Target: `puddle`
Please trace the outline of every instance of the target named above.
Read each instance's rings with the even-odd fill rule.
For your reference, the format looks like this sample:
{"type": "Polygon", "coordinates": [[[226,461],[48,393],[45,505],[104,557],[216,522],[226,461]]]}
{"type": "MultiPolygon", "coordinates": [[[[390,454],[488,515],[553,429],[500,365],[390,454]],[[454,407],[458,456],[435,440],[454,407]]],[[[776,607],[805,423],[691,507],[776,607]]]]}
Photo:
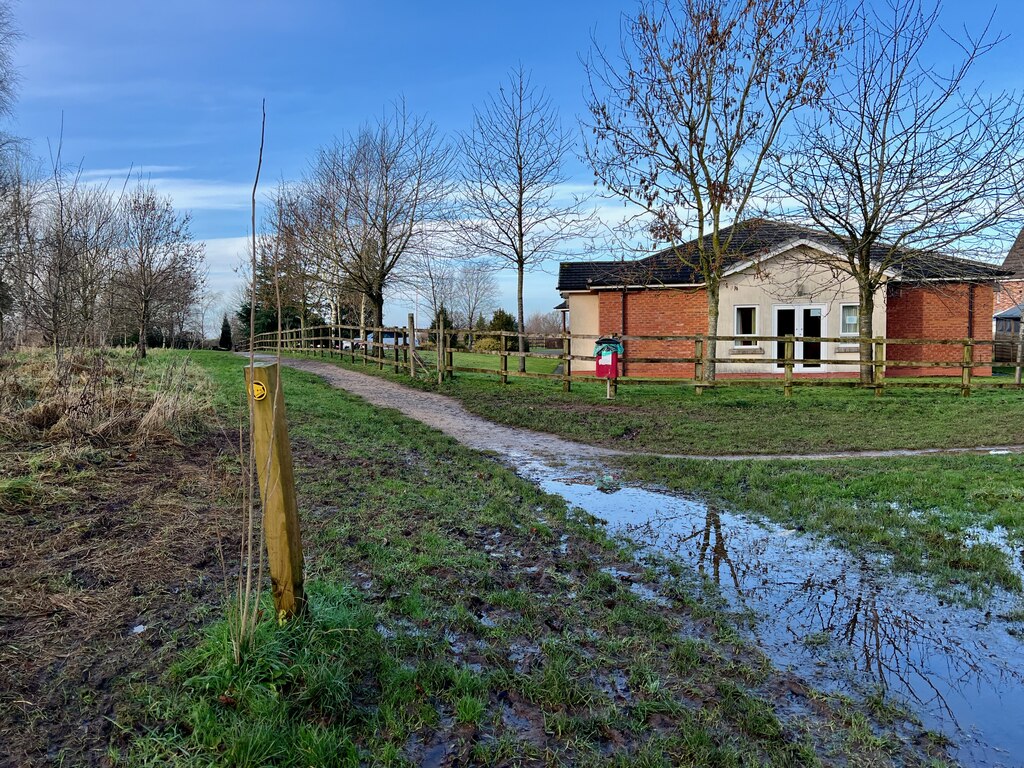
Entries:
{"type": "Polygon", "coordinates": [[[773,524],[757,522],[670,494],[625,487],[612,490],[598,467],[588,472],[550,465],[533,456],[516,456],[519,474],[607,523],[611,530],[647,547],[678,558],[715,585],[732,609],[749,611],[754,617],[750,634],[779,668],[791,670],[821,690],[864,696],[881,692],[919,717],[925,729],[942,732],[955,742],[950,753],[965,765],[1011,766],[1024,754],[1024,641],[1010,633],[1014,627],[991,616],[1013,611],[1014,596],[1000,595],[992,599],[988,611],[950,605],[916,586],[911,580],[892,576],[876,561],[855,555],[773,524]]]}

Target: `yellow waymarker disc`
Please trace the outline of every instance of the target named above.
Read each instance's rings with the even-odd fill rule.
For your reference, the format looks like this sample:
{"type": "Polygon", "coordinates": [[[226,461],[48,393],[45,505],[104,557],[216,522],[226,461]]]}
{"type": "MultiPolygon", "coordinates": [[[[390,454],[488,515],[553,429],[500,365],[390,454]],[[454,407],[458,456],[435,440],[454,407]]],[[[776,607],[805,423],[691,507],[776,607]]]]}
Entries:
{"type": "Polygon", "coordinates": [[[254,382],[252,385],[252,395],[254,400],[261,401],[267,396],[267,388],[262,382],[254,382]]]}

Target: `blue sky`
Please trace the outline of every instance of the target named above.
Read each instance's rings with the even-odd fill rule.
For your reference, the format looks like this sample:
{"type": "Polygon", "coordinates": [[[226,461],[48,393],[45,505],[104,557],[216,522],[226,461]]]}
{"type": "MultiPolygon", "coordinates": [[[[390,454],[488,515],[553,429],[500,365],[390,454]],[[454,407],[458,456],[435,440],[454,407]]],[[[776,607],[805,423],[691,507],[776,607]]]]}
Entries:
{"type": "MultiPolygon", "coordinates": [[[[624,0],[477,2],[358,2],[318,0],[164,0],[15,0],[12,7],[23,36],[14,58],[22,80],[11,131],[31,139],[36,153],[45,157],[59,136],[63,114],[63,154],[94,177],[119,176],[130,166],[143,170],[178,206],[193,211],[193,234],[207,241],[212,288],[228,293],[236,279],[231,269],[248,228],[248,200],[258,145],[260,100],[267,98],[267,140],[263,176],[268,189],[277,179],[297,179],[316,148],[380,112],[384,104],[403,95],[412,111],[427,114],[446,133],[467,127],[473,108],[520,62],[558,103],[564,120],[571,125],[584,110],[581,55],[587,51],[592,30],[602,41],[616,41],[620,15],[635,6],[624,0]]],[[[984,61],[983,76],[992,87],[1019,87],[1024,3],[946,2],[945,26],[976,28],[995,8],[995,26],[1012,37],[984,61]]],[[[547,310],[559,300],[554,288],[555,264],[528,278],[527,312],[547,310]]],[[[507,272],[501,281],[503,306],[514,306],[514,277],[507,272]]],[[[590,173],[575,159],[568,168],[575,182],[589,184],[590,173]]],[[[404,319],[406,306],[398,300],[387,310],[388,319],[404,319]]]]}

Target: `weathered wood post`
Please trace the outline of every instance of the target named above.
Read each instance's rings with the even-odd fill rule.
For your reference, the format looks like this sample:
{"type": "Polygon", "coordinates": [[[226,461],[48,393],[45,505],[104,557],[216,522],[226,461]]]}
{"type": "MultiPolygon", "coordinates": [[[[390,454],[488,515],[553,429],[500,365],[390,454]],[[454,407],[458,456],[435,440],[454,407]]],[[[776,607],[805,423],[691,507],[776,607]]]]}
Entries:
{"type": "Polygon", "coordinates": [[[399,328],[395,327],[393,330],[393,373],[398,374],[400,371],[400,346],[399,342],[401,335],[399,328]]]}
{"type": "Polygon", "coordinates": [[[263,508],[263,525],[275,607],[279,618],[289,618],[302,612],[305,606],[303,582],[303,554],[296,502],[291,452],[287,429],[283,391],[280,384],[277,362],[257,362],[251,368],[245,365],[245,378],[253,412],[252,436],[259,487],[263,508]]]}
{"type": "Polygon", "coordinates": [[[962,378],[961,395],[964,397],[969,397],[971,393],[971,382],[973,370],[974,348],[974,344],[973,339],[966,339],[963,344],[963,357],[961,366],[962,370],[962,378]]]}
{"type": "Polygon", "coordinates": [[[500,380],[502,384],[508,384],[508,367],[507,346],[505,333],[503,330],[500,334],[500,365],[499,369],[500,373],[500,380]]]}
{"type": "Polygon", "coordinates": [[[445,365],[444,348],[445,347],[444,338],[445,329],[443,315],[439,313],[438,318],[436,340],[436,355],[438,384],[441,385],[444,380],[444,369],[445,365]]]}
{"type": "MultiPolygon", "coordinates": [[[[1016,361],[1014,382],[1019,389],[1022,383],[1022,367],[1024,367],[1024,317],[1018,322],[1018,335],[1016,351],[1016,361]]],[[[993,347],[993,349],[993,359],[995,356],[993,347]]]]}
{"type": "Polygon", "coordinates": [[[407,320],[407,328],[406,351],[410,377],[415,378],[416,373],[414,348],[415,346],[415,318],[413,313],[409,313],[407,320]]]}
{"type": "Polygon", "coordinates": [[[790,336],[786,338],[784,345],[784,397],[792,397],[795,348],[795,337],[790,336]]]}
{"type": "Polygon", "coordinates": [[[453,345],[448,342],[450,341],[446,336],[445,343],[445,360],[446,374],[447,378],[452,379],[454,378],[454,352],[453,345]]]}
{"type": "Polygon", "coordinates": [[[571,392],[571,339],[567,331],[564,326],[564,312],[563,314],[562,354],[563,373],[562,371],[562,388],[564,392],[571,392]]]}
{"type": "Polygon", "coordinates": [[[701,336],[694,341],[694,377],[696,384],[694,391],[696,395],[702,395],[704,389],[700,384],[704,377],[703,364],[704,340],[701,336]]]}
{"type": "Polygon", "coordinates": [[[883,337],[876,337],[873,342],[873,373],[874,393],[876,397],[881,397],[884,392],[885,358],[885,345],[883,337]]]}

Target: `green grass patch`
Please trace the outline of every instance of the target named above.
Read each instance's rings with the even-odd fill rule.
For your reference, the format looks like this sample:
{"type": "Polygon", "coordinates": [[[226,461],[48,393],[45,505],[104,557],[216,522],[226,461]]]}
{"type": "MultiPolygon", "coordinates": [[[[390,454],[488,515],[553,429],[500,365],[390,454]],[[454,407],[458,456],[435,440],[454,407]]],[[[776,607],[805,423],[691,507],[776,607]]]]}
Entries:
{"type": "MultiPolygon", "coordinates": [[[[733,384],[696,395],[690,386],[623,384],[614,400],[607,400],[603,383],[574,382],[571,393],[564,393],[559,381],[511,378],[505,386],[496,377],[484,374],[459,374],[439,387],[432,376],[413,381],[405,374],[327,357],[326,361],[407,384],[440,391],[459,400],[469,411],[499,423],[553,433],[579,441],[638,452],[709,455],[787,453],[962,447],[1024,443],[1024,391],[981,389],[963,399],[957,389],[893,388],[877,399],[872,391],[838,387],[797,387],[791,398],[784,398],[782,387],[733,384]]],[[[535,370],[558,362],[529,358],[535,370]]],[[[498,359],[480,354],[482,368],[489,359],[496,369],[498,359]]]]}
{"type": "Polygon", "coordinates": [[[986,596],[994,585],[1021,592],[1019,553],[1015,565],[1012,555],[992,543],[983,542],[974,532],[997,530],[1017,552],[1024,543],[1024,457],[1017,455],[960,455],[953,455],[854,460],[717,462],[630,457],[619,460],[631,481],[660,485],[676,492],[697,495],[731,510],[763,516],[789,527],[826,534],[850,550],[885,555],[894,571],[926,575],[941,590],[964,585],[976,596],[986,596]]]}
{"type": "MultiPolygon", "coordinates": [[[[642,601],[601,569],[638,570],[596,526],[568,514],[563,500],[541,492],[491,460],[391,411],[373,408],[301,371],[283,372],[306,554],[310,614],[284,626],[264,620],[251,653],[240,667],[233,665],[223,623],[214,625],[195,651],[184,656],[160,683],[140,690],[133,710],[123,712],[119,724],[127,735],[122,757],[136,765],[419,765],[442,756],[452,764],[552,766],[846,765],[850,754],[850,730],[834,717],[827,699],[798,718],[770,696],[778,681],[757,652],[741,643],[718,644],[714,636],[730,619],[702,606],[708,636],[692,637],[693,613],[681,583],[666,591],[680,596],[672,607],[642,601]]],[[[242,404],[242,361],[235,356],[195,354],[215,386],[215,403],[228,427],[239,418],[242,404]]],[[[909,741],[896,752],[859,752],[862,765],[922,764],[923,758],[909,741]]]]}

